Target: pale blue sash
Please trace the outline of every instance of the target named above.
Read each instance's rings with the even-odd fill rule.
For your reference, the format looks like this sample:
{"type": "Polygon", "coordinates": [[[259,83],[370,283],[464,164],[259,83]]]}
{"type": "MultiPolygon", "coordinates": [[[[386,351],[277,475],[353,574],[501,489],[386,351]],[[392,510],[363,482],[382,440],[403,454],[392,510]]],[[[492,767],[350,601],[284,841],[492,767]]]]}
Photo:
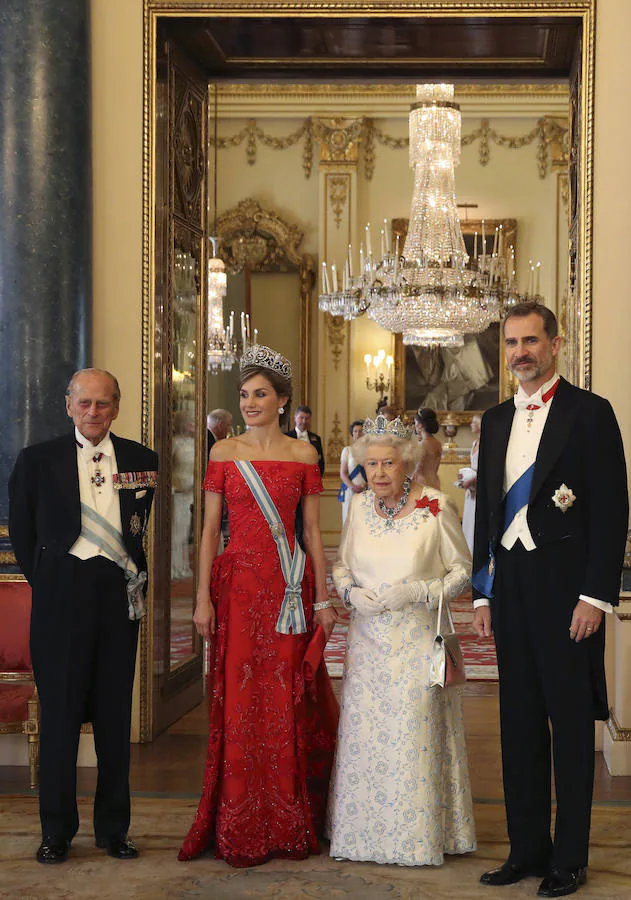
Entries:
{"type": "Polygon", "coordinates": [[[110,522],[85,503],[81,502],[81,536],[85,538],[105,552],[125,573],[129,620],[140,620],[145,613],[145,607],[143,587],[147,580],[147,572],[138,572],[128,566],[129,556],[123,543],[122,535],[112,526],[110,522]]]}
{"type": "Polygon", "coordinates": [[[305,568],[306,556],[296,539],[292,558],[288,539],[281,519],[276,507],[261,479],[250,461],[235,461],[236,466],[252,493],[269,526],[276,545],[286,586],[285,592],[276,626],[276,631],[283,634],[301,634],[307,631],[306,623],[302,601],[302,591],[301,584],[305,568]]]}

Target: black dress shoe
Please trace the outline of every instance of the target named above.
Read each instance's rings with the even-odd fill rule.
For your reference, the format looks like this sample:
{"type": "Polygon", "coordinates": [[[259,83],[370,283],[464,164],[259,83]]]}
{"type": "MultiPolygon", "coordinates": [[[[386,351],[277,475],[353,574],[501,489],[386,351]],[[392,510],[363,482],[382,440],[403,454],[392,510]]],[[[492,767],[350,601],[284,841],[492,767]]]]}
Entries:
{"type": "Polygon", "coordinates": [[[56,864],[64,862],[67,858],[70,847],[70,841],[63,839],[48,837],[44,837],[36,853],[36,859],[39,863],[46,864],[56,864]]]}
{"type": "Polygon", "coordinates": [[[132,840],[128,839],[126,835],[121,836],[116,836],[104,839],[96,839],[96,845],[97,847],[106,849],[108,855],[115,858],[122,859],[136,859],[139,855],[136,846],[132,840]]]}
{"type": "Polygon", "coordinates": [[[489,886],[504,886],[516,883],[527,877],[532,876],[541,877],[547,867],[530,867],[513,864],[509,862],[505,862],[504,864],[485,873],[480,878],[480,883],[489,886]]]}
{"type": "Polygon", "coordinates": [[[542,880],[536,896],[550,898],[562,897],[576,892],[580,886],[586,883],[587,877],[587,871],[585,866],[577,869],[570,869],[552,868],[549,874],[542,880]]]}

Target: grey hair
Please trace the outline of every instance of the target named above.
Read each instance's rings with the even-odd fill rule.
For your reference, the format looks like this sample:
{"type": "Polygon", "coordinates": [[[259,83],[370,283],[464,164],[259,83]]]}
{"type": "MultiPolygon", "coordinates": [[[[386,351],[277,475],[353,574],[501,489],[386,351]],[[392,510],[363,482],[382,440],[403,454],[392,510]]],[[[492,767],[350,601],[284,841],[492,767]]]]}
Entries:
{"type": "Polygon", "coordinates": [[[76,380],[83,375],[103,375],[109,377],[112,383],[112,394],[113,398],[116,402],[120,402],[121,392],[117,378],[110,372],[103,369],[90,367],[79,370],[73,373],[69,381],[66,391],[66,396],[70,396],[75,387],[76,380]]]}
{"type": "Polygon", "coordinates": [[[221,422],[225,424],[231,423],[232,419],[232,413],[229,411],[221,408],[217,408],[208,413],[207,418],[207,423],[209,427],[215,426],[221,422]]]}
{"type": "Polygon", "coordinates": [[[404,463],[407,475],[412,475],[417,467],[421,453],[420,445],[416,440],[397,436],[393,434],[387,433],[383,434],[365,434],[353,444],[352,452],[354,461],[363,466],[365,465],[369,447],[375,445],[395,448],[399,453],[404,463]]]}

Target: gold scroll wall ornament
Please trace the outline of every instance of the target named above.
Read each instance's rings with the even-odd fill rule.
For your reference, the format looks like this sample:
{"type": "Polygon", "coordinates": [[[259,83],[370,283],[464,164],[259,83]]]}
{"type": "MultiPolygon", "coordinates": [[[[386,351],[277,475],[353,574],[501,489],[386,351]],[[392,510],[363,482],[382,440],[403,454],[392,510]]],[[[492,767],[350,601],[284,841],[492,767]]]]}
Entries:
{"type": "MultiPolygon", "coordinates": [[[[395,137],[384,132],[372,118],[364,117],[353,119],[308,117],[296,130],[282,139],[266,134],[257,124],[255,119],[250,119],[245,127],[231,137],[217,139],[218,149],[229,149],[246,141],[246,157],[248,165],[254,165],[257,158],[257,141],[276,150],[284,150],[303,140],[303,170],[306,178],[310,177],[313,167],[313,141],[319,142],[321,159],[325,161],[349,161],[357,159],[359,145],[363,147],[364,174],[368,181],[372,180],[375,168],[375,141],[393,151],[409,147],[409,137],[395,137]]],[[[568,144],[568,129],[565,121],[557,117],[543,116],[531,130],[521,135],[503,135],[493,128],[489,119],[483,119],[479,127],[462,136],[462,145],[467,146],[479,142],[478,160],[485,167],[490,162],[491,144],[517,150],[536,142],[536,159],[540,178],[545,178],[551,169],[556,167],[561,156],[568,144]]]]}
{"type": "Polygon", "coordinates": [[[342,433],[340,418],[336,411],[333,420],[330,435],[327,441],[326,463],[332,465],[339,464],[342,450],[345,445],[343,431],[342,433]]]}
{"type": "Polygon", "coordinates": [[[347,328],[344,319],[340,316],[333,316],[328,313],[324,313],[327,326],[328,342],[331,352],[334,369],[338,371],[345,341],[347,328]]]}
{"type": "Polygon", "coordinates": [[[337,229],[341,227],[344,211],[348,198],[348,192],[349,180],[346,175],[333,175],[328,178],[329,196],[329,201],[337,229]]]}

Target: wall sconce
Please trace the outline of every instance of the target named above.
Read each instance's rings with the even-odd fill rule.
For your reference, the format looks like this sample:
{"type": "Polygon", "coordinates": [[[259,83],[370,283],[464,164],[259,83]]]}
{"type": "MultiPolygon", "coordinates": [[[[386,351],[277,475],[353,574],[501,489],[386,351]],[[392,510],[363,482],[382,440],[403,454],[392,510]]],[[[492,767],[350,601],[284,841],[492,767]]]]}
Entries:
{"type": "Polygon", "coordinates": [[[364,361],[366,365],[366,387],[370,390],[374,390],[380,395],[379,399],[382,400],[385,392],[389,390],[391,385],[391,374],[393,373],[394,361],[392,355],[387,355],[383,349],[379,349],[377,354],[373,356],[369,354],[364,355],[364,361]]]}

